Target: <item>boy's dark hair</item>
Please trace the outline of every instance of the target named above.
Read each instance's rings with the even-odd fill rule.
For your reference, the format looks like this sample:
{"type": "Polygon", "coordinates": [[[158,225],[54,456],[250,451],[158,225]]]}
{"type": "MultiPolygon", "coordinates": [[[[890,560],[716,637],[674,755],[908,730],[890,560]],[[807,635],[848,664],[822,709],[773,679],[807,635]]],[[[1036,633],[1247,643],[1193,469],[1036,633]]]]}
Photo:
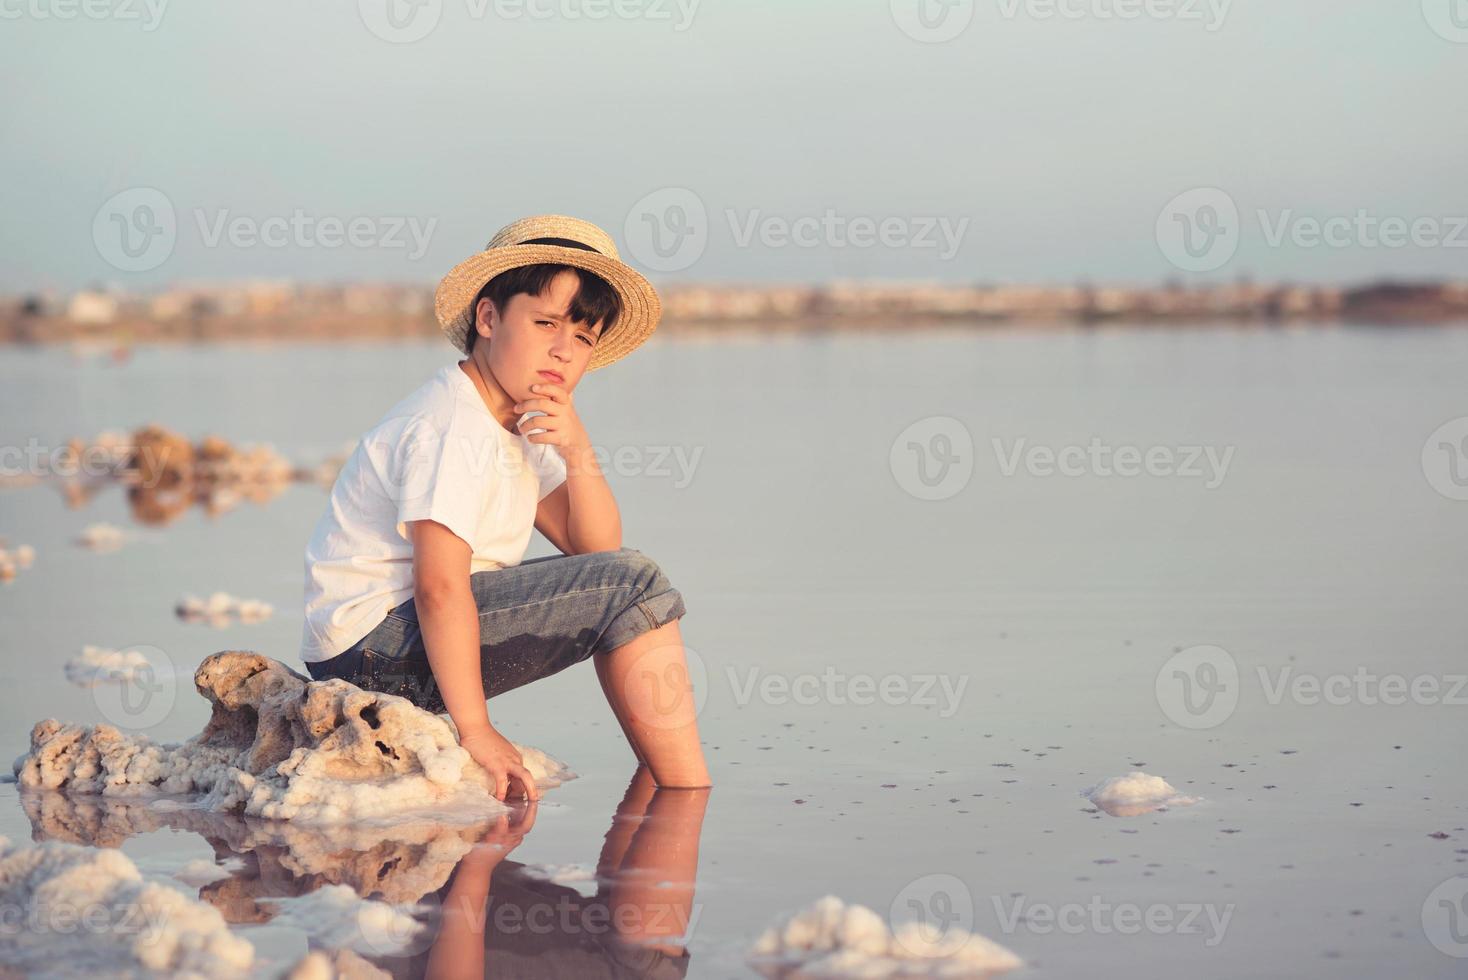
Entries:
{"type": "Polygon", "coordinates": [[[541,263],[510,269],[493,278],[481,288],[470,307],[471,319],[466,341],[466,352],[472,352],[477,340],[477,310],[481,299],[488,298],[502,315],[512,297],[521,293],[539,297],[558,274],[567,270],[577,274],[580,285],[568,304],[567,313],[571,320],[594,326],[600,322],[602,336],[612,329],[622,310],[620,297],[607,281],[594,273],[568,265],[553,263],[541,263]]]}

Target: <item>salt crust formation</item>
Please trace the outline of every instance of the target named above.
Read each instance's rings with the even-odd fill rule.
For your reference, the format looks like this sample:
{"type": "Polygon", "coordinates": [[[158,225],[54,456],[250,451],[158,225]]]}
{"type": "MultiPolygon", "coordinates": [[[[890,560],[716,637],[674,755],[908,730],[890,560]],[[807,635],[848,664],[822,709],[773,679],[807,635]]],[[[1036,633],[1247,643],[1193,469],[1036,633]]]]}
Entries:
{"type": "Polygon", "coordinates": [[[289,971],[284,980],[392,980],[391,974],[376,967],[351,950],[343,949],[328,953],[320,951],[311,951],[289,971]]]}
{"type": "Polygon", "coordinates": [[[187,621],[204,621],[225,624],[234,619],[249,623],[258,622],[268,619],[274,612],[273,606],[261,600],[235,597],[226,592],[216,592],[204,599],[191,594],[185,595],[175,604],[175,612],[178,617],[187,621]]]}
{"type": "Polygon", "coordinates": [[[1161,777],[1133,770],[1126,775],[1108,778],[1084,791],[1084,795],[1095,805],[1112,816],[1136,816],[1169,807],[1196,804],[1200,799],[1182,794],[1161,777]]]}
{"type": "Polygon", "coordinates": [[[81,654],[70,659],[64,667],[68,681],[78,686],[89,687],[104,683],[126,683],[143,677],[152,669],[148,660],[137,650],[118,651],[91,645],[84,645],[81,654]]]}
{"type": "Polygon", "coordinates": [[[903,922],[893,932],[879,914],[864,906],[846,903],[836,896],[826,895],[804,909],[784,916],[760,936],[747,953],[748,963],[765,976],[785,980],[804,977],[923,978],[987,978],[1023,965],[1023,961],[1012,952],[989,939],[951,926],[938,937],[929,936],[930,929],[920,922],[903,922]]]}
{"type": "Polygon", "coordinates": [[[124,542],[126,535],[120,528],[104,522],[90,524],[81,531],[76,539],[76,543],[94,550],[103,551],[115,550],[124,542]]]}
{"type": "MultiPolygon", "coordinates": [[[[106,977],[121,980],[240,980],[261,974],[251,942],[232,933],[219,909],[145,877],[121,850],[92,848],[55,840],[21,847],[0,836],[0,899],[19,928],[0,929],[0,976],[22,975],[39,980],[106,977]]],[[[342,886],[343,895],[331,894],[329,903],[341,911],[332,928],[346,937],[348,920],[357,930],[356,941],[390,946],[402,931],[420,928],[398,910],[377,902],[363,902],[342,886]]],[[[391,976],[346,946],[332,951],[314,950],[284,970],[288,980],[380,980],[391,976]]]]}
{"type": "Polygon", "coordinates": [[[271,924],[299,929],[307,934],[313,944],[333,949],[348,949],[368,955],[396,956],[415,951],[414,942],[429,934],[429,926],[412,915],[411,910],[371,899],[363,899],[347,885],[327,885],[303,895],[269,900],[280,909],[271,924]]]}
{"type": "MultiPolygon", "coordinates": [[[[312,681],[279,662],[251,651],[222,651],[204,659],[193,675],[197,691],[212,703],[212,714],[202,732],[181,743],[157,744],[145,736],[129,735],[110,725],[83,726],[46,719],[32,727],[29,751],[15,761],[14,772],[22,788],[115,796],[198,794],[194,807],[308,824],[387,823],[415,816],[432,816],[441,821],[472,821],[508,809],[491,795],[488,775],[458,744],[451,723],[397,696],[362,690],[343,680],[312,681]]],[[[563,764],[533,748],[517,745],[539,788],[551,788],[575,776],[563,764]]]]}
{"type": "Polygon", "coordinates": [[[160,977],[221,978],[243,976],[254,960],[254,947],[246,940],[232,934],[219,910],[164,884],[145,880],[132,861],[119,850],[87,848],[54,840],[32,847],[15,846],[0,836],[0,901],[24,927],[0,929],[0,961],[30,977],[160,977]]]}

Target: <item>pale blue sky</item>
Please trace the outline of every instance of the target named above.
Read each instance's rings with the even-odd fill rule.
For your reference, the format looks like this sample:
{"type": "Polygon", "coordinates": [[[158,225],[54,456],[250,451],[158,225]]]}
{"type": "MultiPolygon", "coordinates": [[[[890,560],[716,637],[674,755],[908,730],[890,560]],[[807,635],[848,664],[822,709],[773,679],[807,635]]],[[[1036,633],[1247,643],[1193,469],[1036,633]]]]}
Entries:
{"type": "MultiPolygon", "coordinates": [[[[900,30],[889,0],[699,0],[685,30],[676,0],[618,0],[646,15],[592,22],[564,14],[597,0],[529,0],[551,16],[531,18],[508,0],[441,0],[434,29],[415,43],[388,43],[367,26],[375,0],[253,0],[244,4],[168,3],[152,30],[144,0],[93,0],[116,17],[59,19],[65,0],[4,0],[0,69],[10,95],[0,113],[6,175],[0,291],[65,290],[98,280],[140,289],[196,278],[434,281],[510,218],[545,210],[581,215],[604,225],[624,247],[629,213],[645,195],[670,187],[690,189],[706,211],[706,245],[677,270],[648,270],[655,280],[816,281],[863,276],[987,282],[1199,278],[1170,264],[1154,230],[1168,200],[1197,186],[1222,188],[1242,212],[1237,255],[1209,276],[1348,281],[1383,275],[1468,277],[1468,230],[1454,247],[1273,246],[1255,214],[1429,219],[1451,236],[1454,216],[1468,217],[1468,132],[1460,102],[1468,83],[1468,12],[1461,41],[1434,30],[1420,0],[1234,0],[1216,31],[1202,18],[1103,19],[1118,0],[1067,0],[1078,16],[1041,19],[1043,0],[977,0],[969,26],[945,43],[922,43],[900,30]],[[915,237],[925,217],[964,229],[951,257],[940,247],[839,245],[824,231],[813,248],[738,237],[750,219],[818,217],[829,209],[841,218],[897,219],[915,237]],[[113,194],[156,187],[176,213],[177,241],[151,269],[123,272],[98,244],[93,222],[113,194]],[[282,247],[207,239],[206,225],[226,214],[258,224],[299,210],[315,218],[370,218],[369,244],[330,246],[293,231],[282,247]],[[398,216],[431,230],[420,256],[407,232],[384,245],[398,216]]],[[[1194,0],[1153,0],[1176,9],[1194,0]]]]}

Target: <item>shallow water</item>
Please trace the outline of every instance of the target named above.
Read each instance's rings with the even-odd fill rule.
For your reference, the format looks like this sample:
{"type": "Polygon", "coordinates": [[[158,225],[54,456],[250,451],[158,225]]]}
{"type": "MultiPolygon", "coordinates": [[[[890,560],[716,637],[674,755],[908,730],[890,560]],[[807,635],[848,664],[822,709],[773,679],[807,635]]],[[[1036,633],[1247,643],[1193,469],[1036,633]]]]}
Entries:
{"type": "MultiPolygon", "coordinates": [[[[889,914],[966,926],[1016,951],[1036,976],[1461,976],[1467,954],[1468,782],[1460,756],[1468,721],[1461,619],[1468,502],[1452,499],[1456,463],[1428,437],[1467,412],[1468,330],[1121,330],[824,334],[660,342],[582,383],[576,402],[596,443],[624,450],[612,473],[628,544],[656,558],[686,597],[685,637],[705,701],[699,718],[716,783],[702,817],[650,818],[652,851],[698,843],[688,976],[749,975],[743,950],[773,919],[829,892],[889,914]],[[1131,817],[1099,812],[1081,792],[1134,769],[1160,776],[1200,803],[1131,817]],[[1192,446],[1211,448],[1228,467],[1179,475],[1102,476],[1084,452],[1092,439],[1182,465],[1192,446]],[[1420,684],[1416,703],[1380,703],[1386,674],[1420,684]],[[1066,454],[1075,476],[1023,455],[1036,445],[1066,454]],[[1004,473],[1021,438],[1018,471],[1004,473]]],[[[272,501],[209,517],[195,507],[161,528],[136,525],[117,486],[72,510],[52,486],[0,489],[0,535],[37,548],[37,562],[0,589],[2,751],[20,754],[34,720],[108,721],[107,702],[66,682],[62,665],[86,644],[161,650],[183,678],[171,706],[149,718],[149,736],[174,741],[199,731],[209,713],[187,678],[216,649],[254,649],[297,666],[302,551],[326,493],[298,483],[272,501]],[[219,590],[274,604],[271,620],[216,629],[174,617],[177,598],[219,590]],[[71,543],[80,527],[100,520],[134,532],[117,552],[94,553],[71,543]]],[[[56,349],[0,354],[0,446],[24,449],[155,421],[188,435],[270,443],[300,463],[329,456],[452,355],[440,345],[141,348],[122,366],[56,349]]],[[[499,729],[570,764],[581,777],[551,792],[494,879],[496,889],[524,884],[515,864],[595,866],[635,767],[591,670],[572,670],[490,703],[499,729]]],[[[288,894],[319,888],[278,835],[64,800],[26,810],[8,784],[0,787],[0,833],[20,841],[65,832],[121,847],[151,874],[248,848],[235,884],[204,886],[204,896],[288,894]]],[[[240,925],[272,974],[307,950],[304,931],[263,921],[240,925]]],[[[504,933],[486,953],[486,973],[526,970],[504,933]]],[[[541,962],[588,938],[571,930],[541,962]]]]}

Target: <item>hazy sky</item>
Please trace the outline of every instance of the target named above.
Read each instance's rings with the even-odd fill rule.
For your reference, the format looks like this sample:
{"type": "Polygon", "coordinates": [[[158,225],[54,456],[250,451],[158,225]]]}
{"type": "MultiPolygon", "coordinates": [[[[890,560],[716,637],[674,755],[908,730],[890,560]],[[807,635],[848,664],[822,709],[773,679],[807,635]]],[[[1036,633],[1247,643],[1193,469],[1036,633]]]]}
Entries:
{"type": "Polygon", "coordinates": [[[229,4],[107,0],[0,0],[0,71],[11,94],[0,111],[5,169],[0,291],[67,290],[96,281],[145,290],[178,280],[246,278],[433,282],[513,217],[556,211],[596,220],[655,281],[902,278],[981,282],[1256,277],[1342,282],[1383,275],[1468,277],[1468,131],[1461,102],[1468,85],[1468,3],[1452,0],[1034,0],[872,0],[414,0],[260,0],[229,4]]]}

